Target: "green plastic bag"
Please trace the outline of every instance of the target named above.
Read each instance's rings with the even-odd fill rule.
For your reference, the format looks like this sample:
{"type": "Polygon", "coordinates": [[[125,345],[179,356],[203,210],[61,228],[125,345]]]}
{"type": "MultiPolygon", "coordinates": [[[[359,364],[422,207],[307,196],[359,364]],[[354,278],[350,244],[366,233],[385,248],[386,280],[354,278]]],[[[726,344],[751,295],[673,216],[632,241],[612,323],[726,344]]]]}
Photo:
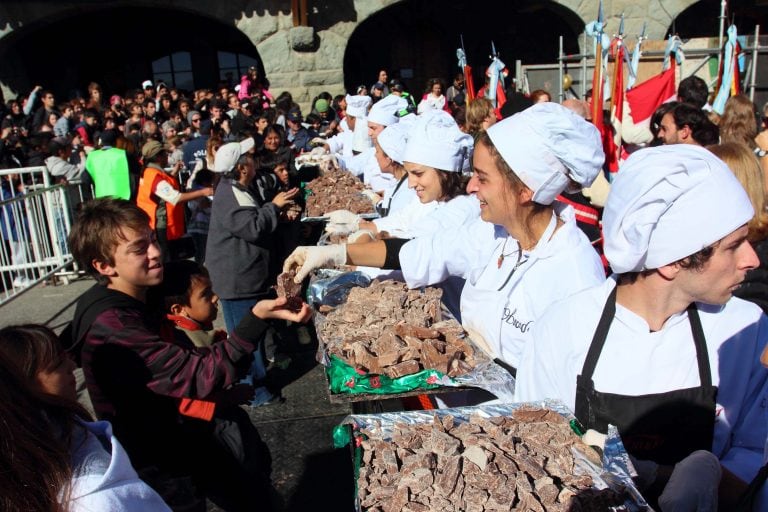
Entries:
{"type": "Polygon", "coordinates": [[[361,393],[380,394],[396,394],[420,389],[427,390],[441,387],[438,383],[444,375],[436,370],[423,370],[417,373],[393,379],[385,375],[367,374],[362,374],[336,356],[331,356],[329,365],[326,369],[329,380],[331,392],[337,394],[357,394],[361,393]]]}

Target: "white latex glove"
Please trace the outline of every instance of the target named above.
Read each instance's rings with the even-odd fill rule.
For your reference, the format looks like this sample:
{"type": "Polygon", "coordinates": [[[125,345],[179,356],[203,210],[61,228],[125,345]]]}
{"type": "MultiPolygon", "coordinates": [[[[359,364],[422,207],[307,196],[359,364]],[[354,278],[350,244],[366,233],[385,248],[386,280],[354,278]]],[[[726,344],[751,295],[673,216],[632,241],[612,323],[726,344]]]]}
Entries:
{"type": "Polygon", "coordinates": [[[376,235],[370,230],[364,229],[362,230],[358,230],[350,234],[347,239],[348,243],[354,243],[358,241],[362,238],[368,237],[371,241],[376,239],[376,235]]]}
{"type": "Polygon", "coordinates": [[[348,210],[335,210],[327,213],[329,223],[338,224],[357,224],[361,218],[358,215],[348,210]]]}
{"type": "Polygon", "coordinates": [[[582,441],[586,444],[591,446],[595,446],[603,450],[607,436],[608,435],[604,434],[592,429],[588,429],[582,437],[582,441]]]}
{"type": "Polygon", "coordinates": [[[351,233],[358,230],[359,223],[360,219],[359,216],[347,210],[336,210],[327,214],[328,222],[325,228],[325,232],[332,234],[344,234],[351,233]]]}
{"type": "Polygon", "coordinates": [[[668,482],[658,501],[659,507],[662,512],[701,512],[716,511],[718,503],[718,487],[722,474],[722,470],[718,458],[710,452],[703,450],[698,450],[676,464],[668,482]]]}
{"type": "Polygon", "coordinates": [[[375,204],[379,203],[382,199],[382,197],[373,191],[368,189],[366,189],[361,192],[367,197],[375,204]]]}
{"type": "Polygon", "coordinates": [[[285,261],[283,267],[283,272],[288,272],[296,267],[296,275],[294,279],[296,283],[302,282],[309,274],[313,270],[344,265],[347,259],[346,244],[341,244],[337,245],[315,246],[301,246],[296,248],[288,257],[285,261]]]}

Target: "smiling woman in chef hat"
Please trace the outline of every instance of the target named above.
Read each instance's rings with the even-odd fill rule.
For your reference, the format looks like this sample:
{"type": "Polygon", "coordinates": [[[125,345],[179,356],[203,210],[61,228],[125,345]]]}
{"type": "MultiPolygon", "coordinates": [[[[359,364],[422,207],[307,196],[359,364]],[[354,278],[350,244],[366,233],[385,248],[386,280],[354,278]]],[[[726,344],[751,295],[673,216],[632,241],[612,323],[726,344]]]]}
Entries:
{"type": "MultiPolygon", "coordinates": [[[[587,287],[600,283],[605,277],[597,254],[576,225],[572,208],[554,202],[557,195],[568,188],[589,185],[600,170],[604,159],[598,132],[594,126],[556,103],[538,104],[496,124],[476,143],[473,161],[474,172],[466,190],[480,199],[481,218],[464,223],[460,228],[445,230],[411,240],[387,240],[363,246],[330,246],[319,248],[300,248],[286,260],[286,267],[301,266],[297,279],[305,277],[312,269],[331,264],[351,263],[401,269],[409,286],[418,287],[441,282],[452,275],[467,279],[461,297],[462,323],[472,336],[492,357],[497,358],[514,373],[524,345],[530,340],[531,330],[538,317],[548,305],[587,287]]],[[[405,162],[410,161],[406,150],[405,162]]]]}

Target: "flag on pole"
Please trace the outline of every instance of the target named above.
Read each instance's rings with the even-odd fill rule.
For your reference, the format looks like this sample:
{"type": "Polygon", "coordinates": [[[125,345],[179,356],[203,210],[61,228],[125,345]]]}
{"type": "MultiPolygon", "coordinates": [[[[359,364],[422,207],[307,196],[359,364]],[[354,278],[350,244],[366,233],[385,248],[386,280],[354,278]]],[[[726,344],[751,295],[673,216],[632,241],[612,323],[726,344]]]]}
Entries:
{"type": "Polygon", "coordinates": [[[612,175],[619,171],[619,161],[621,156],[623,108],[625,92],[624,73],[624,65],[626,54],[626,49],[623,43],[623,37],[621,33],[615,38],[616,43],[614,46],[614,68],[610,110],[612,130],[610,126],[605,126],[603,138],[607,169],[612,175]]]}
{"type": "Polygon", "coordinates": [[[475,95],[475,90],[472,75],[472,68],[468,65],[464,48],[463,35],[461,37],[461,48],[457,49],[458,66],[462,71],[464,75],[465,85],[465,95],[468,102],[474,99],[475,95]]]}
{"type": "Polygon", "coordinates": [[[486,71],[490,79],[486,97],[493,103],[497,118],[501,120],[500,110],[506,102],[506,96],[504,88],[504,78],[509,75],[504,63],[499,58],[495,48],[495,44],[491,42],[492,48],[491,63],[486,71]]]}
{"type": "Polygon", "coordinates": [[[666,70],[634,87],[626,92],[626,99],[630,109],[629,114],[636,126],[644,122],[649,123],[651,117],[658,107],[664,103],[674,100],[676,96],[675,75],[675,64],[673,59],[671,66],[666,70]]]}
{"type": "Polygon", "coordinates": [[[602,108],[605,97],[605,71],[607,63],[607,53],[610,46],[610,40],[604,32],[604,21],[602,0],[599,3],[597,20],[590,23],[585,28],[588,35],[594,38],[594,51],[595,59],[592,86],[591,106],[592,114],[592,122],[602,133],[603,129],[603,112],[602,108]]]}
{"type": "Polygon", "coordinates": [[[644,21],[642,32],[637,38],[637,42],[632,52],[630,60],[629,71],[629,77],[627,81],[627,89],[631,89],[635,83],[639,66],[639,61],[642,54],[642,44],[647,38],[645,34],[647,26],[644,21]]]}
{"type": "Polygon", "coordinates": [[[738,62],[741,52],[741,46],[737,38],[737,29],[735,25],[731,25],[727,31],[727,39],[723,50],[724,54],[719,72],[717,92],[713,104],[713,109],[717,114],[722,115],[728,98],[741,93],[741,85],[739,77],[739,67],[738,62]]]}

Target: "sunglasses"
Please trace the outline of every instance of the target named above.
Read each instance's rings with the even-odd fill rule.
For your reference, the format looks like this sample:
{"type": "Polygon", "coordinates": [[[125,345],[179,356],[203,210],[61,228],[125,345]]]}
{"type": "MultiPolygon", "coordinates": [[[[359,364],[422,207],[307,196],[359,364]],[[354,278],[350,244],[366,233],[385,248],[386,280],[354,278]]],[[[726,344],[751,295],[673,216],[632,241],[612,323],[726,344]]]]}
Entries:
{"type": "Polygon", "coordinates": [[[192,119],[193,124],[195,122],[199,122],[202,120],[199,118],[194,118],[196,119],[192,119]]]}

